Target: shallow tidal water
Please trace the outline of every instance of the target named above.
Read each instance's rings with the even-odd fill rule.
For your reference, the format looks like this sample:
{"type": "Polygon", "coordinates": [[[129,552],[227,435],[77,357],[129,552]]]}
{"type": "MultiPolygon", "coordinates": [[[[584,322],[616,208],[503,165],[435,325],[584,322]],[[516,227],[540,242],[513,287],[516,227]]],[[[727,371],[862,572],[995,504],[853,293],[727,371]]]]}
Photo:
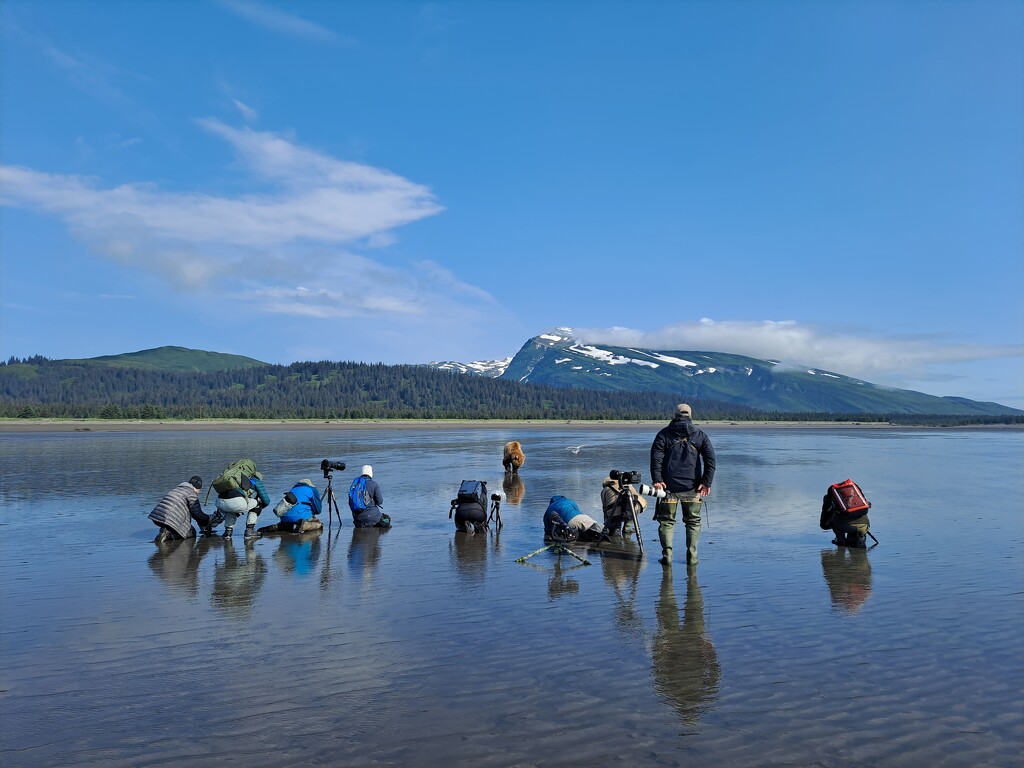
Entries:
{"type": "MultiPolygon", "coordinates": [[[[0,443],[0,766],[86,765],[395,766],[1020,766],[1024,735],[1024,511],[1018,487],[1024,462],[1024,431],[708,428],[719,462],[695,571],[682,564],[684,528],[677,529],[676,564],[663,569],[650,510],[642,519],[646,558],[632,544],[604,550],[577,548],[593,565],[547,551],[518,564],[515,559],[543,546],[541,516],[551,495],[563,493],[600,520],[599,485],[610,469],[640,470],[646,483],[652,428],[428,428],[260,432],[4,434],[0,443]],[[157,548],[148,512],[165,491],[197,472],[209,482],[231,459],[254,458],[275,501],[297,480],[309,477],[323,489],[322,458],[348,462],[334,477],[343,517],[320,535],[266,537],[256,541],[205,539],[157,548]],[[485,479],[491,492],[503,490],[501,448],[510,439],[522,440],[527,458],[519,485],[506,487],[502,530],[472,537],[455,533],[447,511],[461,479],[485,479]],[[880,544],[866,552],[837,549],[817,526],[821,497],[830,482],[857,479],[874,506],[869,517],[880,544]],[[396,527],[388,532],[352,529],[344,493],[361,464],[372,464],[396,527]]],[[[276,521],[267,509],[259,525],[276,521]]]]}

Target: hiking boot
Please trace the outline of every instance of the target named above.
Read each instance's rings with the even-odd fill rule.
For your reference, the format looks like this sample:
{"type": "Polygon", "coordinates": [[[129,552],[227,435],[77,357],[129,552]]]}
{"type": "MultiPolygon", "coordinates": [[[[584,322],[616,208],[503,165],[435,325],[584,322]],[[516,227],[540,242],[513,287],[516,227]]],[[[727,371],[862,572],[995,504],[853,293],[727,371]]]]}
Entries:
{"type": "Polygon", "coordinates": [[[158,544],[162,544],[173,540],[173,537],[169,531],[165,528],[161,528],[155,538],[154,543],[158,544]]]}
{"type": "Polygon", "coordinates": [[[255,529],[255,524],[250,524],[246,526],[244,533],[244,539],[254,539],[260,537],[260,535],[255,529]]]}
{"type": "Polygon", "coordinates": [[[225,518],[224,514],[221,510],[217,509],[210,517],[207,527],[211,529],[215,528],[224,522],[225,518]]]}
{"type": "Polygon", "coordinates": [[[226,527],[222,535],[223,538],[231,538],[233,534],[233,528],[231,527],[226,527]]]}

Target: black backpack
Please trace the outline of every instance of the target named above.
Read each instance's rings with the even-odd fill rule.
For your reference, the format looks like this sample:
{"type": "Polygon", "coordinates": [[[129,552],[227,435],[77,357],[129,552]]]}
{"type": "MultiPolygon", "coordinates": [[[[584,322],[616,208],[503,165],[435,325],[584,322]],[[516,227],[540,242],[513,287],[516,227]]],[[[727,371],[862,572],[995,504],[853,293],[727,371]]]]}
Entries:
{"type": "MultiPolygon", "coordinates": [[[[488,503],[489,497],[486,482],[478,480],[466,480],[461,482],[456,498],[452,499],[449,514],[450,520],[457,512],[457,521],[465,519],[471,520],[486,528],[490,521],[488,517],[488,503]]],[[[495,499],[492,511],[492,518],[496,518],[500,529],[501,525],[499,510],[499,503],[495,499]]]]}
{"type": "Polygon", "coordinates": [[[481,508],[486,509],[488,497],[486,481],[479,481],[468,480],[462,481],[455,500],[456,506],[464,504],[479,504],[481,508]]]}

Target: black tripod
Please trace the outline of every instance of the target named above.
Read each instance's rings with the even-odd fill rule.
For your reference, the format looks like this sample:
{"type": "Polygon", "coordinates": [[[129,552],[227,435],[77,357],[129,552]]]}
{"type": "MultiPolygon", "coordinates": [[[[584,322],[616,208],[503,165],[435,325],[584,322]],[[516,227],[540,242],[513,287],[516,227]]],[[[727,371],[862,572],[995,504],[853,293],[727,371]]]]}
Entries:
{"type": "Polygon", "coordinates": [[[516,559],[515,562],[520,563],[524,563],[532,557],[545,551],[550,550],[560,555],[565,554],[571,556],[585,565],[590,565],[591,563],[579,555],[563,543],[555,542],[547,545],[527,555],[516,559]]]}
{"type": "Polygon", "coordinates": [[[325,476],[327,480],[327,486],[323,496],[323,507],[326,509],[330,528],[333,520],[331,514],[333,510],[339,522],[339,527],[343,527],[342,519],[340,513],[339,508],[333,488],[332,483],[332,473],[329,471],[325,471],[325,476]]]}
{"type": "Polygon", "coordinates": [[[616,506],[621,508],[624,499],[624,504],[629,510],[628,515],[633,523],[641,558],[644,554],[643,540],[639,522],[639,515],[637,509],[637,504],[631,486],[623,483],[618,495],[616,506]]]}
{"type": "Polygon", "coordinates": [[[485,523],[485,528],[489,528],[491,522],[495,521],[497,530],[500,531],[503,525],[500,515],[500,497],[498,494],[494,494],[490,497],[492,501],[490,509],[490,513],[485,523]]]}

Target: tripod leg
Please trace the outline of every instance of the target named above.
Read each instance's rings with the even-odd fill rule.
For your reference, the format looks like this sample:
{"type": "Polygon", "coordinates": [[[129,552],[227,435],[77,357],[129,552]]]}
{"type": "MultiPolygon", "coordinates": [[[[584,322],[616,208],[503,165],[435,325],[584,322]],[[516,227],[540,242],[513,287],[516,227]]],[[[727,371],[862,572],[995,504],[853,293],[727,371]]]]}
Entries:
{"type": "Polygon", "coordinates": [[[633,521],[637,541],[641,557],[644,555],[643,540],[639,522],[639,516],[637,512],[635,503],[631,493],[629,492],[627,486],[627,500],[629,504],[631,516],[633,521]]]}
{"type": "Polygon", "coordinates": [[[560,546],[556,551],[560,554],[568,554],[570,555],[585,565],[590,565],[590,562],[579,555],[570,548],[561,544],[560,546]]]}
{"type": "Polygon", "coordinates": [[[549,544],[529,554],[516,559],[515,562],[522,563],[534,556],[550,549],[556,545],[553,544],[549,544]]]}

